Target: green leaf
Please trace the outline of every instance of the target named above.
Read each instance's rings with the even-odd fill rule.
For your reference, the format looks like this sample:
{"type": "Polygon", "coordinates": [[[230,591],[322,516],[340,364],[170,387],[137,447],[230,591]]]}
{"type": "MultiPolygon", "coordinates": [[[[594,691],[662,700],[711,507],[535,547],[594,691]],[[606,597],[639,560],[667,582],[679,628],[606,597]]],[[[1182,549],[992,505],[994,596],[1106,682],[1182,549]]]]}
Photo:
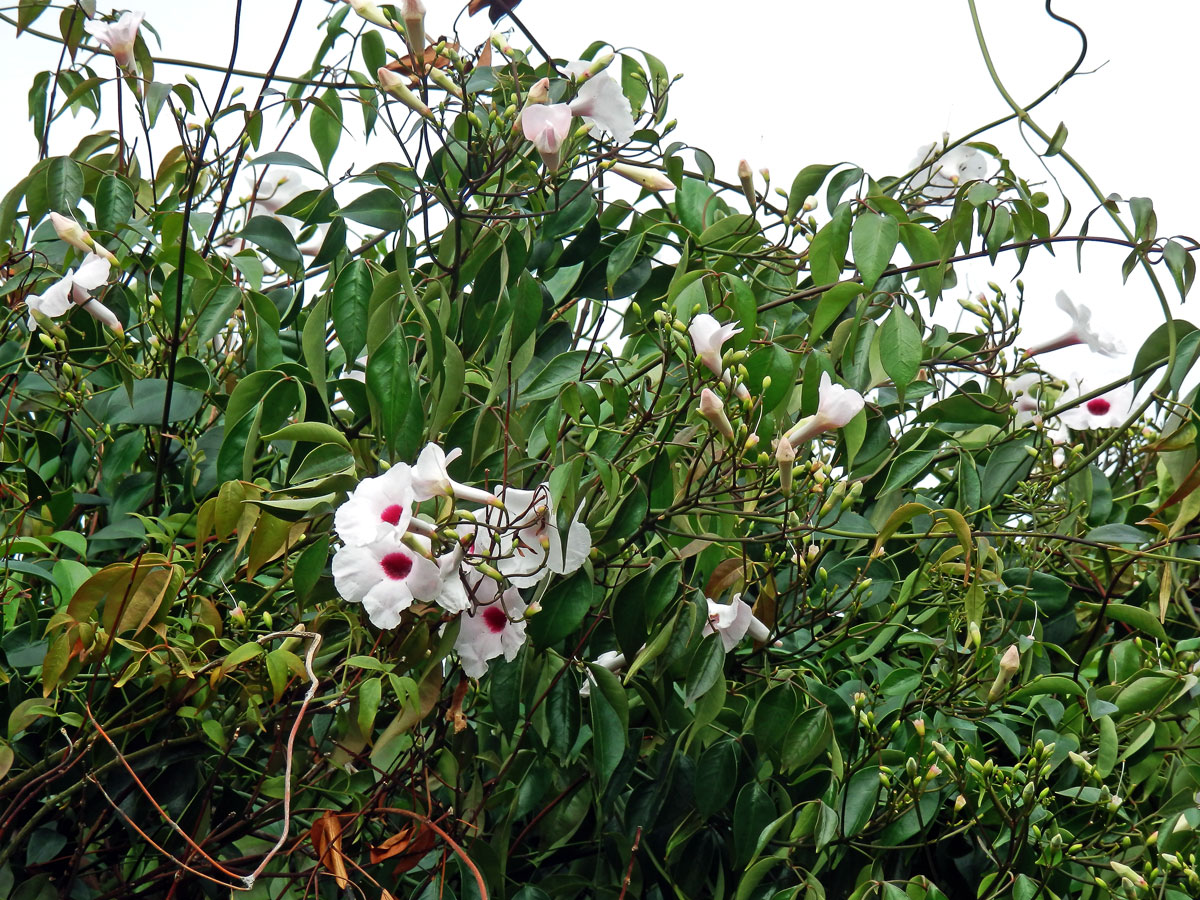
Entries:
{"type": "Polygon", "coordinates": [[[844,787],[843,806],[844,813],[843,830],[845,837],[850,838],[860,833],[870,820],[875,809],[882,786],[877,768],[868,764],[866,767],[855,772],[844,787]]]}
{"type": "MultiPolygon", "coordinates": [[[[161,425],[168,381],[164,379],[143,379],[133,383],[132,396],[122,388],[115,388],[94,396],[86,405],[97,420],[112,425],[161,425]]],[[[192,418],[204,404],[205,392],[176,383],[172,392],[171,403],[167,418],[169,425],[192,418]]]]}
{"type": "Polygon", "coordinates": [[[738,744],[732,740],[719,740],[710,746],[701,754],[696,767],[695,784],[700,788],[696,791],[695,800],[698,812],[706,818],[725,806],[732,795],[737,782],[738,744]]]}
{"type": "Polygon", "coordinates": [[[791,724],[784,739],[781,755],[781,761],[785,772],[793,773],[805,767],[824,751],[832,738],[832,729],[829,714],[824,707],[815,707],[800,714],[791,724]]]}
{"type": "Polygon", "coordinates": [[[1155,536],[1151,533],[1137,528],[1133,526],[1119,523],[1111,523],[1092,529],[1086,536],[1086,540],[1109,544],[1126,544],[1141,545],[1155,540],[1155,536]]]}
{"type": "Polygon", "coordinates": [[[1154,614],[1143,608],[1125,604],[1111,602],[1106,605],[1089,602],[1081,602],[1077,605],[1080,610],[1098,614],[1102,612],[1105,617],[1131,626],[1162,641],[1167,641],[1168,637],[1162,624],[1154,614]]]}
{"type": "Polygon", "coordinates": [[[896,219],[886,214],[878,214],[868,211],[860,214],[854,222],[852,232],[852,242],[855,264],[861,274],[864,288],[869,291],[889,264],[899,240],[899,226],[896,219]]]}
{"type": "MultiPolygon", "coordinates": [[[[628,742],[627,727],[619,711],[619,706],[615,706],[606,691],[602,689],[593,689],[589,702],[592,731],[593,764],[599,787],[603,789],[624,755],[628,742]]],[[[597,687],[601,687],[602,675],[598,672],[592,672],[597,679],[597,687]]],[[[614,678],[613,674],[600,667],[594,667],[614,678]]],[[[623,697],[624,693],[618,684],[618,689],[623,697]]]]}
{"type": "Polygon", "coordinates": [[[285,151],[273,151],[258,156],[248,164],[252,166],[259,166],[276,165],[302,168],[319,175],[324,175],[321,169],[297,154],[285,151]]]}
{"type": "Polygon", "coordinates": [[[239,236],[258,245],[283,269],[293,275],[297,274],[303,270],[303,258],[290,231],[280,220],[271,216],[261,215],[249,219],[239,236]]]}
{"type": "Polygon", "coordinates": [[[542,610],[528,621],[527,630],[530,637],[538,647],[546,648],[571,635],[581,624],[589,611],[593,597],[593,580],[591,574],[581,570],[554,587],[544,602],[542,610]]]}
{"type": "Polygon", "coordinates": [[[804,203],[808,198],[816,195],[828,174],[840,163],[828,165],[820,164],[808,165],[797,174],[788,193],[787,216],[792,219],[800,212],[804,203]]]}
{"type": "Polygon", "coordinates": [[[720,636],[714,633],[706,636],[693,655],[689,667],[685,683],[685,703],[689,706],[709,690],[721,675],[723,669],[725,654],[720,636]]]}
{"type": "Polygon", "coordinates": [[[347,450],[351,449],[349,443],[342,431],[329,424],[315,421],[288,424],[278,431],[263,436],[264,441],[285,441],[306,442],[319,444],[326,443],[336,444],[347,450]]]}
{"type": "Polygon", "coordinates": [[[892,380],[901,398],[905,389],[914,379],[919,371],[923,353],[921,333],[918,327],[900,306],[894,306],[880,329],[880,357],[884,370],[892,380]]]}
{"type": "Polygon", "coordinates": [[[581,368],[587,360],[598,361],[598,354],[578,350],[565,352],[557,356],[521,391],[520,398],[526,402],[531,402],[554,398],[566,384],[581,380],[581,368]]]}
{"type": "Polygon", "coordinates": [[[829,222],[818,231],[809,246],[809,265],[814,285],[834,284],[840,280],[850,239],[852,213],[850,203],[845,203],[838,206],[829,222]]]}
{"type": "Polygon", "coordinates": [[[1068,136],[1068,130],[1064,123],[1060,122],[1051,139],[1044,155],[1048,157],[1055,156],[1060,152],[1066,141],[1068,136]]]}
{"type": "Polygon", "coordinates": [[[367,337],[370,298],[373,288],[373,283],[370,268],[364,260],[356,258],[339,273],[333,289],[332,306],[332,318],[336,335],[345,352],[347,364],[356,360],[366,345],[367,337]]]}
{"type": "Polygon", "coordinates": [[[754,853],[760,834],[775,818],[777,813],[775,805],[770,796],[762,786],[756,782],[751,782],[742,789],[736,802],[733,820],[733,838],[734,864],[739,867],[746,865],[754,853]]]}
{"type": "Polygon", "coordinates": [[[881,496],[903,487],[929,470],[930,465],[939,451],[935,449],[916,449],[908,450],[898,455],[892,462],[882,488],[878,491],[881,496]]]}
{"type": "Polygon", "coordinates": [[[321,95],[321,102],[314,102],[310,116],[310,137],[321,161],[323,171],[328,172],[330,163],[339,145],[342,128],[341,102],[335,90],[328,89],[321,95]]]}
{"type": "Polygon", "coordinates": [[[1032,438],[1027,437],[1004,443],[992,451],[981,475],[980,498],[982,505],[994,505],[1005,495],[1011,492],[1017,483],[1029,473],[1034,461],[1027,449],[1032,446],[1032,438]]]}
{"type": "Polygon", "coordinates": [[[1011,702],[1033,696],[1050,695],[1084,696],[1086,692],[1074,679],[1065,676],[1051,675],[1045,675],[1039,677],[1011,692],[1008,697],[1011,702]]]}
{"type": "Polygon", "coordinates": [[[401,448],[414,447],[421,436],[406,433],[405,427],[414,390],[407,346],[403,330],[396,326],[369,357],[366,373],[367,388],[372,401],[377,435],[381,437],[394,454],[402,455],[401,448]]]}
{"type": "Polygon", "coordinates": [[[845,282],[833,286],[821,295],[817,308],[812,317],[808,339],[810,343],[816,342],[824,333],[842,314],[848,305],[864,292],[864,286],[854,282],[845,282]]]}
{"type": "Polygon", "coordinates": [[[102,177],[97,186],[95,196],[95,206],[97,226],[100,230],[114,234],[132,219],[134,212],[134,194],[124,179],[109,172],[102,177]]]}
{"type": "Polygon", "coordinates": [[[407,221],[407,212],[404,202],[391,190],[384,188],[377,188],[355,199],[334,214],[388,233],[403,230],[407,221]]]}

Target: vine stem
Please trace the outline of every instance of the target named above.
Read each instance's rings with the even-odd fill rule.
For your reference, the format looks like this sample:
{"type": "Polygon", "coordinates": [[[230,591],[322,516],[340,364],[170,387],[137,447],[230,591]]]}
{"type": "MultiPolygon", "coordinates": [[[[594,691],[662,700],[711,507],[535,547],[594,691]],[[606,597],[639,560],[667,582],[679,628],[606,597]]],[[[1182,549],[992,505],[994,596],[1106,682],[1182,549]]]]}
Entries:
{"type": "MultiPolygon", "coordinates": [[[[1049,146],[1054,138],[1037,124],[1027,110],[1013,98],[1000,77],[987,45],[975,0],[967,0],[978,45],[992,83],[1019,120],[1049,146]]],[[[1170,396],[1167,389],[1177,361],[1177,329],[1165,293],[1144,252],[1138,251],[1140,261],[1150,281],[1160,305],[1167,328],[1168,349],[1166,369],[1155,392],[1170,396]]],[[[1153,401],[1153,393],[1130,413],[1130,417],[1105,440],[1056,478],[1052,484],[1060,484],[1084,469],[1116,442],[1138,421],[1153,401]]],[[[1094,180],[1078,161],[1063,148],[1057,153],[1083,181],[1128,240],[1136,243],[1137,238],[1121,218],[1094,180]]],[[[1046,12],[1058,21],[1067,22],[1051,10],[1052,0],[1046,0],[1046,12]]]]}

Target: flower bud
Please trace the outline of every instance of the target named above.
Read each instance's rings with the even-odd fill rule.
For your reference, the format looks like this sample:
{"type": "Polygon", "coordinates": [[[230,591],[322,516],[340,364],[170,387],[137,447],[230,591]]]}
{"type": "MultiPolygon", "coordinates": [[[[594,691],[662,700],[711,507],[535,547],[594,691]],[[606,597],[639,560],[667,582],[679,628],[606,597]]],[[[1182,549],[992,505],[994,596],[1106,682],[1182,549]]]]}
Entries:
{"type": "Polygon", "coordinates": [[[648,191],[656,192],[673,189],[674,185],[664,172],[644,167],[623,163],[615,163],[610,167],[613,172],[625,178],[638,184],[648,191]]]}
{"type": "Polygon", "coordinates": [[[795,459],[795,451],[789,440],[781,439],[777,444],[775,458],[780,471],[780,488],[784,496],[790,496],[793,488],[792,477],[793,464],[795,459]]]}
{"type": "Polygon", "coordinates": [[[402,0],[401,9],[401,14],[404,24],[406,35],[416,66],[423,70],[425,42],[424,21],[426,10],[422,0],[402,0]]]}
{"type": "Polygon", "coordinates": [[[549,78],[542,78],[531,86],[526,96],[526,104],[546,104],[549,100],[549,78]]]}
{"type": "Polygon", "coordinates": [[[581,83],[593,77],[601,72],[611,64],[615,57],[613,52],[608,52],[595,58],[591,63],[586,71],[579,76],[578,81],[581,83]]]}
{"type": "Polygon", "coordinates": [[[404,78],[386,67],[380,67],[377,71],[380,89],[395,96],[399,101],[423,117],[433,121],[434,117],[430,109],[405,83],[404,78]]]}
{"type": "Polygon", "coordinates": [[[912,721],[912,724],[918,736],[924,737],[926,732],[924,718],[917,718],[912,721]]]}
{"type": "Polygon", "coordinates": [[[743,193],[752,209],[756,208],[757,202],[756,194],[753,182],[753,172],[747,160],[743,159],[738,164],[737,172],[738,177],[743,193]]]}
{"type": "MultiPolygon", "coordinates": [[[[461,100],[463,99],[463,94],[461,89],[457,83],[442,69],[432,65],[428,73],[430,79],[439,87],[444,91],[452,95],[461,100]]],[[[513,111],[515,114],[515,107],[513,111]]]]}
{"type": "Polygon", "coordinates": [[[702,390],[700,398],[699,411],[721,435],[731,442],[735,440],[734,430],[724,410],[724,404],[716,394],[706,387],[702,390]]]}
{"type": "Polygon", "coordinates": [[[1020,653],[1016,644],[1012,644],[1005,652],[1000,660],[999,671],[987,695],[987,700],[990,704],[1002,696],[1012,679],[1020,668],[1020,653]]]}

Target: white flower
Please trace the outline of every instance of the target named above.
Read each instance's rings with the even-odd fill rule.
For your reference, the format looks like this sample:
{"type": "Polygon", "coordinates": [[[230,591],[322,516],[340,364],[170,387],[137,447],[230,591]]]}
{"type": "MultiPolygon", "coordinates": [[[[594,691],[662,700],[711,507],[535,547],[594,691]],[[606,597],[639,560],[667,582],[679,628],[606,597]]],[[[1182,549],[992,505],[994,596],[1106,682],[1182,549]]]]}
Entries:
{"type": "Polygon", "coordinates": [[[117,22],[109,23],[93,20],[84,23],[84,29],[95,37],[110,50],[119,66],[126,69],[132,68],[134,63],[134,48],[139,28],[145,16],[143,12],[125,11],[117,22]]]}
{"type": "Polygon", "coordinates": [[[701,392],[698,411],[721,435],[731,442],[735,441],[735,434],[732,425],[725,412],[723,403],[719,397],[708,388],[704,388],[701,392]]]}
{"type": "Polygon", "coordinates": [[[91,253],[101,256],[114,265],[117,261],[114,255],[106,248],[96,243],[89,233],[72,218],[60,214],[56,212],[50,212],[49,217],[59,239],[86,254],[91,253]]]}
{"type": "MultiPolygon", "coordinates": [[[[1131,416],[1134,403],[1134,392],[1131,385],[1125,384],[1061,413],[1060,417],[1064,425],[1073,430],[1105,429],[1119,427],[1131,416]]],[[[1061,403],[1066,404],[1076,397],[1092,392],[1078,382],[1072,396],[1061,397],[1061,403]]]]}
{"type": "Polygon", "coordinates": [[[526,640],[524,616],[527,607],[515,588],[510,588],[496,599],[496,583],[480,575],[480,582],[475,595],[490,594],[488,602],[471,612],[464,612],[460,617],[460,630],[454,645],[467,677],[478,678],[487,673],[488,661],[501,655],[511,662],[526,640]]]}
{"type": "Polygon", "coordinates": [[[675,185],[664,172],[654,169],[625,163],[617,162],[610,167],[612,171],[625,178],[638,184],[645,189],[654,192],[674,189],[675,185]]]}
{"type": "Polygon", "coordinates": [[[362,480],[345,502],[335,511],[334,528],[341,540],[348,545],[363,545],[388,538],[398,542],[408,529],[411,520],[414,497],[411,471],[408,465],[399,463],[380,476],[362,480]]]}
{"type": "MultiPolygon", "coordinates": [[[[743,331],[731,323],[721,325],[711,314],[701,313],[693,318],[688,329],[695,351],[703,364],[722,379],[727,386],[732,383],[731,373],[722,367],[722,348],[725,342],[743,331]]],[[[734,392],[742,400],[749,400],[749,392],[745,385],[739,384],[734,392]]]]}
{"type": "Polygon", "coordinates": [[[542,483],[532,490],[497,487],[496,492],[501,507],[485,510],[475,531],[473,552],[491,564],[516,587],[527,587],[537,584],[549,573],[568,575],[581,567],[591,551],[591,533],[581,520],[582,504],[577,510],[568,528],[565,545],[557,526],[556,513],[552,503],[548,484],[542,483]]]}
{"type": "Polygon", "coordinates": [[[450,613],[457,613],[469,609],[472,604],[465,579],[478,578],[478,574],[464,568],[462,564],[463,554],[461,546],[456,544],[452,550],[437,559],[439,571],[439,588],[435,599],[437,603],[450,613]]]}
{"type": "Polygon", "coordinates": [[[961,145],[950,150],[938,157],[936,144],[930,143],[919,148],[917,155],[910,164],[910,168],[926,165],[912,180],[912,188],[923,191],[930,199],[941,200],[954,195],[959,185],[969,181],[982,180],[987,174],[987,159],[973,147],[961,145]]]}
{"type": "Polygon", "coordinates": [[[525,136],[535,147],[540,155],[547,170],[551,172],[557,171],[561,162],[561,151],[570,131],[572,116],[571,108],[565,104],[534,104],[527,107],[522,114],[522,126],[525,136]]]}
{"type": "Polygon", "coordinates": [[[484,490],[463,485],[450,479],[446,466],[460,455],[462,450],[455,448],[448,455],[438,444],[430,443],[421,451],[416,463],[411,469],[413,491],[416,501],[424,501],[439,496],[452,496],[464,501],[499,507],[500,501],[496,496],[484,490]]]}
{"type": "Polygon", "coordinates": [[[90,292],[95,290],[108,280],[111,267],[108,260],[93,253],[89,253],[74,272],[55,283],[40,295],[27,297],[25,302],[30,314],[26,322],[31,331],[38,327],[33,315],[34,311],[51,318],[60,316],[68,310],[73,302],[84,307],[93,317],[118,334],[124,332],[121,323],[109,309],[92,297],[90,292]]]}
{"type": "Polygon", "coordinates": [[[571,574],[579,569],[587,559],[592,549],[592,540],[590,530],[581,520],[583,505],[581,502],[569,525],[565,543],[561,540],[556,521],[552,516],[548,521],[549,541],[547,566],[551,572],[561,575],[571,574]]]}
{"type": "Polygon", "coordinates": [[[795,449],[810,441],[821,433],[843,427],[864,408],[864,399],[859,393],[832,382],[828,373],[823,371],[820,382],[818,408],[816,413],[796,423],[785,435],[795,449]]]}
{"type": "Polygon", "coordinates": [[[486,509],[482,515],[473,546],[474,552],[483,558],[518,587],[532,586],[542,580],[548,572],[547,563],[553,519],[548,486],[543,483],[533,490],[497,487],[496,492],[500,505],[486,509]]]}
{"type": "Polygon", "coordinates": [[[332,564],[332,572],[337,592],[348,601],[362,603],[372,623],[382,629],[391,629],[399,624],[401,613],[410,606],[414,599],[431,600],[436,596],[440,587],[440,575],[438,565],[407,546],[385,538],[362,546],[342,546],[335,555],[332,564]]]}
{"type": "Polygon", "coordinates": [[[568,77],[579,83],[584,82],[603,71],[611,64],[615,57],[611,51],[591,60],[576,60],[568,63],[561,69],[568,77]]]}
{"type": "Polygon", "coordinates": [[[604,131],[608,132],[618,144],[627,143],[632,136],[635,126],[629,101],[616,81],[606,73],[599,73],[583,83],[576,98],[570,105],[571,114],[582,118],[591,128],[592,136],[599,139],[604,131]]]}
{"type": "Polygon", "coordinates": [[[392,27],[389,21],[373,0],[346,0],[359,17],[374,24],[384,27],[392,27]]]}
{"type": "Polygon", "coordinates": [[[688,329],[695,351],[701,360],[714,374],[721,376],[723,372],[722,361],[722,348],[725,342],[743,330],[731,323],[722,325],[710,314],[702,313],[693,318],[688,329]]]}
{"type": "MultiPolygon", "coordinates": [[[[623,653],[616,651],[605,651],[596,658],[593,663],[615,673],[624,668],[627,661],[623,653]]],[[[589,697],[592,686],[596,684],[595,678],[589,670],[579,691],[580,697],[589,697]]]]}
{"type": "Polygon", "coordinates": [[[702,634],[718,633],[726,652],[732,651],[748,632],[755,642],[764,643],[769,637],[769,629],[753,615],[751,607],[748,603],[743,602],[740,593],[734,595],[729,604],[719,603],[711,599],[707,599],[709,617],[702,634]]]}
{"type": "Polygon", "coordinates": [[[1059,291],[1056,296],[1056,304],[1072,318],[1072,326],[1067,332],[1052,340],[1026,350],[1024,354],[1028,357],[1074,345],[1087,344],[1091,352],[1114,358],[1124,352],[1123,346],[1109,335],[1094,331],[1090,323],[1091,311],[1085,304],[1074,304],[1064,291],[1059,291]]]}

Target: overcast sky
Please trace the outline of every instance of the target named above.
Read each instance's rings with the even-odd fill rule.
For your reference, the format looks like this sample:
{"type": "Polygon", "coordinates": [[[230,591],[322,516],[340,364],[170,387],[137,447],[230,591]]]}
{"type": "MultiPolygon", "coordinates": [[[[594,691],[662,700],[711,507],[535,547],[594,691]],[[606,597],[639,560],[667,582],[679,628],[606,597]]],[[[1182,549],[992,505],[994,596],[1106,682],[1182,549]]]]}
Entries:
{"type": "MultiPolygon", "coordinates": [[[[920,144],[964,133],[1005,114],[1008,108],[991,85],[975,41],[966,0],[604,0],[525,0],[517,12],[550,52],[573,59],[593,40],[606,40],[618,47],[644,47],[685,77],[672,90],[671,116],[680,120],[676,136],[708,150],[722,175],[732,181],[739,158],[770,168],[775,185],[787,188],[798,169],[813,162],[853,161],[876,175],[901,173],[920,144]]],[[[1200,233],[1192,162],[1196,146],[1193,45],[1200,28],[1200,5],[1188,0],[1143,0],[1136,5],[1090,0],[1058,0],[1055,11],[1078,22],[1089,35],[1086,71],[1035,111],[1035,119],[1050,132],[1063,120],[1071,133],[1067,145],[1106,193],[1153,197],[1162,234],[1200,233]]],[[[1086,276],[1076,273],[1073,251],[1061,248],[1057,257],[1035,252],[1024,274],[1029,301],[1025,326],[1029,344],[1063,331],[1068,321],[1052,302],[1059,288],[1094,307],[1097,324],[1121,337],[1131,354],[1161,319],[1147,280],[1137,273],[1122,287],[1119,268],[1124,252],[1091,247],[1085,253],[1086,276]]],[[[1036,0],[979,0],[983,24],[1001,76],[1017,100],[1030,100],[1058,79],[1079,53],[1074,31],[1050,19],[1036,0]]],[[[161,56],[224,63],[229,56],[235,0],[146,0],[140,5],[162,38],[161,56]]],[[[26,35],[17,40],[6,25],[0,108],[12,124],[0,149],[5,191],[36,159],[36,146],[26,120],[26,96],[33,73],[57,65],[56,45],[26,35]]],[[[265,69],[293,6],[291,0],[245,1],[240,66],[265,69]]],[[[316,25],[329,8],[323,0],[305,0],[296,37],[280,71],[299,73],[305,69],[320,38],[316,25]]],[[[1061,375],[1077,370],[1098,376],[1126,371],[1133,356],[1117,362],[1094,358],[1080,347],[1044,357],[1044,365],[1061,375]]],[[[1029,180],[1049,181],[1011,124],[990,136],[1029,180]]],[[[426,0],[430,35],[449,33],[460,4],[426,0]]],[[[1090,208],[1091,200],[1060,158],[1046,161],[1082,211],[1090,208]]],[[[1013,277],[1011,258],[991,272],[977,266],[968,272],[972,288],[1013,277]]],[[[467,46],[482,40],[490,29],[483,15],[459,22],[467,46]]],[[[68,135],[92,130],[89,116],[58,134],[60,152],[69,146],[68,135]]],[[[156,80],[181,80],[186,69],[161,66],[156,80]]],[[[51,9],[35,25],[53,31],[58,17],[51,9]]],[[[353,148],[340,152],[335,167],[350,165],[353,148]]]]}

